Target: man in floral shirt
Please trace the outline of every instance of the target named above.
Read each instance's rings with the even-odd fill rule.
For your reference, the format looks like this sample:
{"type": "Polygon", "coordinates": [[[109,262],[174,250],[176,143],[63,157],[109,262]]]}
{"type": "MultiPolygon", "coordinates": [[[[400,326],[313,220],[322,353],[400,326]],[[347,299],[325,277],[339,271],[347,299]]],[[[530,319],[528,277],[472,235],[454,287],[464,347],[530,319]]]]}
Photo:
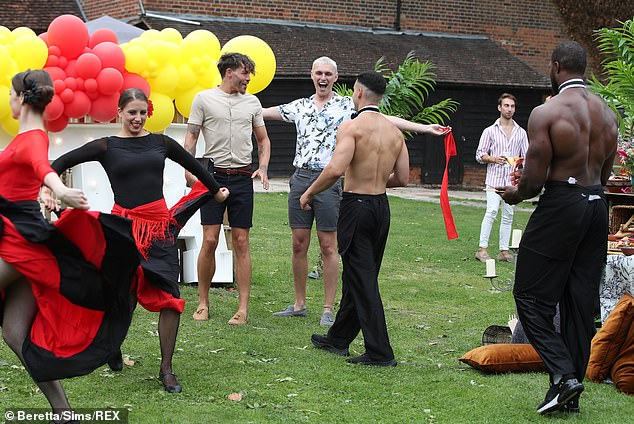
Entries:
{"type": "MultiPolygon", "coordinates": [[[[282,311],[274,313],[275,316],[306,316],[306,282],[308,270],[308,262],[307,255],[309,247],[313,222],[315,220],[323,265],[324,291],[325,300],[320,325],[331,326],[334,321],[333,310],[339,272],[336,231],[342,188],[341,180],[313,198],[312,210],[304,211],[300,206],[299,199],[306,189],[314,182],[331,159],[335,149],[337,129],[340,123],[351,117],[355,110],[352,98],[340,96],[331,89],[338,78],[337,66],[334,60],[327,57],[320,57],[313,62],[311,76],[315,89],[315,94],[308,98],[301,98],[287,104],[263,109],[264,120],[280,120],[295,124],[297,132],[296,152],[293,163],[296,169],[289,182],[290,190],[288,201],[289,224],[291,228],[293,248],[292,263],[295,291],[295,302],[282,311]]],[[[439,125],[426,125],[414,123],[397,117],[388,117],[392,122],[403,131],[424,132],[436,135],[443,135],[448,129],[439,125]]]]}

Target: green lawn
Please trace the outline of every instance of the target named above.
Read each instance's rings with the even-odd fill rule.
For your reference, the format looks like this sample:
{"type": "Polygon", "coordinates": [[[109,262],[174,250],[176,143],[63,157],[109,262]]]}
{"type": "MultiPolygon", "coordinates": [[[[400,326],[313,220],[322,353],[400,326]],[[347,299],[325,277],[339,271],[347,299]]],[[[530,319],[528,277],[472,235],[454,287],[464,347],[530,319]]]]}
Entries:
{"type": "MultiPolygon", "coordinates": [[[[483,208],[454,206],[453,211],[460,239],[447,241],[439,205],[392,198],[392,226],[380,278],[381,289],[391,341],[399,366],[387,369],[348,365],[343,358],[312,348],[310,334],[324,332],[318,325],[323,299],[322,280],[309,280],[308,318],[276,318],[270,314],[292,303],[291,244],[286,218],[286,193],[256,194],[255,223],[252,233],[253,282],[249,325],[234,328],[225,324],[237,307],[236,291],[212,289],[209,322],[194,322],[190,317],[196,305],[196,287],[182,287],[182,295],[188,302],[182,318],[174,365],[185,391],[177,395],[164,392],[157,378],[159,359],[157,328],[158,315],[138,309],[122,351],[136,363],[115,374],[104,367],[87,376],[63,382],[74,408],[129,408],[129,422],[155,423],[296,422],[325,423],[496,423],[551,422],[552,418],[537,416],[535,408],[543,399],[548,383],[547,374],[485,375],[456,360],[463,353],[480,345],[483,329],[492,324],[504,325],[515,310],[511,293],[493,291],[489,281],[483,278],[484,265],[474,260],[483,208]],[[240,391],[244,396],[241,402],[228,401],[228,394],[240,391]]],[[[634,410],[632,399],[616,391],[613,386],[588,383],[581,399],[582,414],[564,418],[587,423],[628,423],[634,410]]],[[[0,406],[45,408],[47,404],[7,346],[0,344],[0,406]]],[[[524,228],[529,213],[517,211],[513,228],[524,228]]],[[[511,276],[512,264],[498,264],[498,274],[511,276]]],[[[353,354],[363,353],[361,335],[350,348],[353,354]]],[[[310,254],[312,268],[318,255],[314,238],[310,254]]],[[[492,252],[497,252],[497,224],[492,235],[492,252]]]]}

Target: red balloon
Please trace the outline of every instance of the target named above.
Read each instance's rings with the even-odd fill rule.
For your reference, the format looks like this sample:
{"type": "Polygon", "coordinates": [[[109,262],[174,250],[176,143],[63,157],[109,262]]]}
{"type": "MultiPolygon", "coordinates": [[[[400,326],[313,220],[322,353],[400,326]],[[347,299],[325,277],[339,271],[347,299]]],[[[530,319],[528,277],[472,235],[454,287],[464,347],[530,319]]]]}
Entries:
{"type": "Polygon", "coordinates": [[[64,81],[66,88],[68,88],[72,90],[72,91],[76,91],[77,87],[77,83],[75,78],[71,77],[67,77],[64,81]]]}
{"type": "Polygon", "coordinates": [[[54,95],[50,103],[46,107],[44,113],[44,119],[52,121],[58,119],[62,114],[64,110],[64,104],[58,95],[54,95]]]}
{"type": "Polygon", "coordinates": [[[60,95],[59,95],[62,101],[67,104],[71,102],[72,101],[74,97],[74,93],[71,89],[67,88],[65,88],[60,95]]]}
{"type": "Polygon", "coordinates": [[[116,69],[120,72],[123,72],[125,67],[125,55],[119,45],[112,42],[103,42],[93,47],[93,53],[99,57],[102,63],[102,68],[108,68],[108,67],[116,69]]]}
{"type": "Polygon", "coordinates": [[[136,88],[141,89],[149,98],[150,94],[150,86],[148,82],[144,78],[139,75],[131,73],[125,73],[123,77],[124,79],[122,90],[130,88],[136,88]]]}
{"type": "MultiPolygon", "coordinates": [[[[76,67],[77,59],[71,59],[73,60],[69,60],[65,68],[64,69],[68,77],[74,77],[74,78],[78,76],[77,74],[76,67]]],[[[64,59],[63,55],[59,60],[64,59]]]]}
{"type": "Polygon", "coordinates": [[[59,80],[63,80],[65,79],[67,75],[66,75],[65,71],[58,67],[47,67],[43,69],[50,75],[50,76],[53,81],[59,80]]]}
{"type": "Polygon", "coordinates": [[[49,45],[48,50],[50,55],[60,56],[61,55],[61,51],[58,46],[54,45],[49,45]]]}
{"type": "Polygon", "coordinates": [[[84,84],[84,79],[80,77],[78,77],[75,79],[77,86],[77,90],[84,91],[85,91],[84,84]]]}
{"type": "Polygon", "coordinates": [[[65,69],[68,67],[69,61],[65,56],[59,56],[59,67],[66,70],[66,72],[69,72],[65,69]]]}
{"type": "Polygon", "coordinates": [[[77,60],[76,64],[75,69],[78,75],[79,76],[86,79],[91,78],[95,78],[99,73],[102,68],[102,63],[98,56],[92,53],[83,53],[77,60]]]}
{"type": "Polygon", "coordinates": [[[93,91],[91,92],[86,92],[87,96],[94,102],[94,101],[102,96],[98,91],[93,91]]]}
{"type": "Polygon", "coordinates": [[[69,59],[74,59],[80,55],[88,44],[89,38],[88,30],[84,22],[78,17],[71,15],[61,15],[54,19],[49,25],[47,34],[49,43],[59,47],[63,56],[69,59]]]}
{"type": "Polygon", "coordinates": [[[44,32],[40,34],[37,36],[41,39],[48,45],[48,36],[47,32],[44,32]]]}
{"type": "Polygon", "coordinates": [[[90,37],[89,42],[89,48],[93,48],[97,45],[103,42],[111,42],[118,45],[118,40],[115,32],[109,29],[105,28],[101,28],[96,30],[90,37]]]}
{"type": "Polygon", "coordinates": [[[117,94],[106,96],[101,96],[95,100],[93,100],[92,104],[89,115],[96,121],[99,122],[108,122],[112,120],[117,116],[118,108],[118,103],[119,95],[117,94]]]}
{"type": "Polygon", "coordinates": [[[99,87],[99,92],[106,95],[110,95],[119,92],[123,84],[123,78],[121,74],[117,69],[111,68],[104,68],[99,74],[96,79],[99,87]]]}
{"type": "Polygon", "coordinates": [[[55,94],[59,94],[66,89],[66,85],[64,81],[60,79],[57,79],[53,81],[54,89],[55,94]]]}
{"type": "Polygon", "coordinates": [[[85,93],[81,91],[75,91],[73,100],[65,105],[64,110],[64,114],[70,118],[80,118],[86,115],[90,111],[91,107],[91,101],[85,93]]]}
{"type": "Polygon", "coordinates": [[[59,132],[63,130],[68,124],[69,118],[66,116],[62,114],[58,119],[50,121],[46,121],[44,122],[45,126],[46,129],[51,132],[59,132]]]}
{"type": "Polygon", "coordinates": [[[98,84],[96,80],[93,78],[89,78],[84,81],[84,88],[87,93],[97,92],[98,88],[98,84]]]}
{"type": "Polygon", "coordinates": [[[58,56],[49,54],[49,55],[45,64],[45,67],[59,66],[59,58],[58,56]]]}

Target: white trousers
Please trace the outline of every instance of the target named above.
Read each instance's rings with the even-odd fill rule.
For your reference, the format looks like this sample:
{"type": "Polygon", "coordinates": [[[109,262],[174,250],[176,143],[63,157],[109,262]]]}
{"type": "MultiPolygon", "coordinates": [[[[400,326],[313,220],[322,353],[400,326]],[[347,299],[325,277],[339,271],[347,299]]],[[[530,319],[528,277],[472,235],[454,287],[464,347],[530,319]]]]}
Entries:
{"type": "Polygon", "coordinates": [[[480,248],[488,248],[489,239],[493,224],[496,219],[498,211],[500,207],[500,202],[502,205],[502,216],[499,235],[499,251],[508,250],[511,233],[514,211],[514,206],[510,205],[503,201],[501,197],[495,192],[493,187],[487,186],[486,194],[487,202],[486,211],[481,226],[479,245],[480,248]]]}

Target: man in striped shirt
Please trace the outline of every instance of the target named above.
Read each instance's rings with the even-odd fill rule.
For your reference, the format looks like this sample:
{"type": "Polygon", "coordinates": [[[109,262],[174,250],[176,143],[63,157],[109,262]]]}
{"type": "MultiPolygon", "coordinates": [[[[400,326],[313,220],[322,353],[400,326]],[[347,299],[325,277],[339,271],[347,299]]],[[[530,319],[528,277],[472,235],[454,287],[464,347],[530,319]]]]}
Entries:
{"type": "Polygon", "coordinates": [[[502,217],[500,227],[498,260],[511,262],[513,258],[508,249],[514,211],[514,206],[507,204],[495,191],[495,187],[511,186],[510,175],[513,170],[506,158],[524,157],[528,147],[527,132],[512,119],[516,109],[516,98],[511,94],[503,93],[498,100],[498,109],[501,117],[483,131],[476,153],[476,160],[480,163],[487,164],[486,185],[487,208],[481,226],[479,245],[475,258],[483,262],[490,258],[487,250],[492,227],[502,202],[502,217]]]}

